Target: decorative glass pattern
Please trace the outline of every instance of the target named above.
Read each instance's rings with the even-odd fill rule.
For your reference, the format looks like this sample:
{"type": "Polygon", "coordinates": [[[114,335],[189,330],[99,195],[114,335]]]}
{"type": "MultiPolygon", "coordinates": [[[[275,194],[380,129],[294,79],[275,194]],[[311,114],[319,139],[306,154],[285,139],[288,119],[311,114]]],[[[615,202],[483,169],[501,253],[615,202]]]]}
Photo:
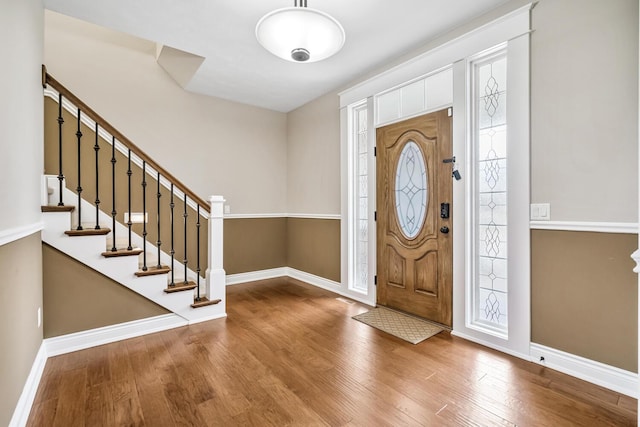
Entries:
{"type": "Polygon", "coordinates": [[[354,169],[356,174],[356,182],[354,186],[355,198],[358,202],[355,222],[356,228],[355,263],[356,267],[355,278],[353,286],[357,290],[364,292],[368,291],[368,283],[369,279],[368,274],[369,267],[368,258],[368,184],[368,147],[367,110],[366,105],[359,108],[354,111],[354,128],[355,132],[354,139],[357,145],[355,148],[356,153],[354,157],[356,164],[354,169]]]}
{"type": "Polygon", "coordinates": [[[481,323],[498,330],[506,331],[508,324],[507,241],[507,151],[506,92],[506,80],[507,62],[503,54],[476,62],[473,67],[475,86],[474,100],[475,104],[475,176],[476,185],[475,204],[475,239],[476,257],[474,318],[481,323]]]}
{"type": "Polygon", "coordinates": [[[408,141],[402,149],[399,159],[396,171],[395,186],[395,204],[398,221],[403,234],[409,239],[415,238],[420,231],[424,222],[426,216],[428,197],[426,166],[422,152],[419,146],[413,141],[408,141]]]}

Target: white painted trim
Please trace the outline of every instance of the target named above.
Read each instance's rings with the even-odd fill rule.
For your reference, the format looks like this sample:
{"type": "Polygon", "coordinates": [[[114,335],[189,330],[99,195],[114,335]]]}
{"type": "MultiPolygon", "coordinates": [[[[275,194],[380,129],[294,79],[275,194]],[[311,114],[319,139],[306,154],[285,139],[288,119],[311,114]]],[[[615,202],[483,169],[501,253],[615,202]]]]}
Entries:
{"type": "Polygon", "coordinates": [[[227,275],[227,286],[231,286],[255,281],[283,277],[289,277],[306,283],[335,293],[354,300],[369,306],[375,306],[363,295],[359,295],[355,293],[344,291],[342,284],[322,277],[305,272],[289,267],[277,268],[250,272],[227,275]]]}
{"type": "Polygon", "coordinates": [[[340,220],[342,215],[338,214],[311,214],[295,213],[291,213],[286,216],[289,218],[313,219],[321,219],[340,220]]]}
{"type": "Polygon", "coordinates": [[[638,374],[599,362],[538,344],[532,343],[530,347],[531,361],[558,371],[598,385],[634,398],[638,398],[638,374]],[[541,357],[545,358],[543,362],[539,361],[541,357]]]}
{"type": "Polygon", "coordinates": [[[46,346],[43,341],[37,353],[17,404],[12,417],[9,423],[9,427],[22,427],[26,425],[37,391],[45,366],[47,358],[46,346]]]}
{"type": "Polygon", "coordinates": [[[305,272],[290,267],[286,267],[287,276],[306,283],[332,292],[359,302],[372,307],[371,302],[367,299],[365,295],[361,296],[355,293],[345,291],[341,283],[337,282],[318,276],[305,272]]]}
{"type": "Polygon", "coordinates": [[[287,270],[286,267],[276,268],[243,273],[231,274],[226,276],[226,285],[229,286],[235,285],[243,283],[269,279],[287,276],[287,270]]]}
{"type": "Polygon", "coordinates": [[[403,63],[386,70],[375,76],[357,84],[339,93],[340,99],[340,109],[385,90],[395,87],[423,75],[450,65],[466,57],[529,32],[529,12],[532,8],[533,2],[526,5],[429,50],[403,63]]]}
{"type": "Polygon", "coordinates": [[[44,229],[44,224],[42,221],[38,221],[38,222],[22,226],[15,227],[8,229],[0,231],[0,246],[10,243],[31,235],[40,231],[44,229]]]}
{"type": "Polygon", "coordinates": [[[533,230],[547,230],[570,231],[594,232],[609,233],[638,234],[638,223],[608,222],[593,222],[571,221],[530,221],[530,228],[533,230]]]}
{"type": "Polygon", "coordinates": [[[302,213],[256,213],[254,214],[225,214],[224,217],[226,219],[249,219],[272,218],[292,218],[315,219],[341,219],[341,214],[324,214],[302,213]]]}
{"type": "Polygon", "coordinates": [[[149,318],[113,325],[46,339],[44,341],[48,358],[54,356],[131,338],[188,325],[188,321],[182,317],[175,314],[167,314],[149,318]]]}
{"type": "MultiPolygon", "coordinates": [[[[486,340],[478,337],[479,336],[471,335],[455,329],[451,331],[451,335],[476,343],[481,345],[504,353],[518,358],[526,360],[530,360],[530,356],[525,353],[518,352],[509,348],[495,343],[495,342],[486,340]]],[[[491,336],[487,336],[491,338],[491,336]]]]}
{"type": "Polygon", "coordinates": [[[224,219],[251,219],[272,218],[280,218],[287,217],[287,213],[257,213],[253,214],[224,214],[224,219]]]}

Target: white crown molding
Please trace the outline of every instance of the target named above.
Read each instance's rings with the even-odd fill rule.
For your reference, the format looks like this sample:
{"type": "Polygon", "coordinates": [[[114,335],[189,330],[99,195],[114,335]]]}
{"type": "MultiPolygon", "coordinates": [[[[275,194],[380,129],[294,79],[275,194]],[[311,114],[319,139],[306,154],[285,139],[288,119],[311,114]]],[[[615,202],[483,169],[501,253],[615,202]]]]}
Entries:
{"type": "Polygon", "coordinates": [[[26,425],[37,391],[47,360],[46,345],[42,342],[34,360],[33,364],[22,391],[12,417],[9,423],[9,427],[21,427],[26,425]]]}
{"type": "Polygon", "coordinates": [[[34,223],[22,226],[15,227],[1,231],[0,232],[0,246],[13,242],[20,239],[31,235],[40,231],[44,229],[44,223],[41,221],[39,221],[34,223]]]}
{"type": "Polygon", "coordinates": [[[187,325],[189,322],[182,317],[175,314],[167,314],[149,318],[113,325],[46,339],[44,341],[48,358],[54,356],[114,342],[187,325]]]}
{"type": "Polygon", "coordinates": [[[530,228],[533,230],[546,230],[569,231],[595,232],[608,233],[634,234],[638,234],[639,227],[638,223],[614,222],[593,222],[571,221],[530,221],[530,228]]]}
{"type": "Polygon", "coordinates": [[[530,347],[531,361],[541,365],[601,386],[634,398],[638,398],[638,375],[634,373],[615,367],[538,344],[532,343],[530,347]]]}

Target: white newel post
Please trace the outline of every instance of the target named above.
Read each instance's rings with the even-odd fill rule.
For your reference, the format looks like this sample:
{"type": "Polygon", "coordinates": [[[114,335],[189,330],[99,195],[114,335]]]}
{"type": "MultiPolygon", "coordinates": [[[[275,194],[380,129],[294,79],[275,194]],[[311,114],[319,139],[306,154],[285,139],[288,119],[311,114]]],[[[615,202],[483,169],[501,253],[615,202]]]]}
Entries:
{"type": "Polygon", "coordinates": [[[210,215],[208,221],[208,267],[206,271],[207,294],[206,295],[209,300],[221,299],[219,305],[223,305],[223,311],[226,312],[226,300],[225,296],[226,288],[226,274],[223,268],[223,210],[224,200],[223,196],[217,195],[209,197],[210,205],[210,215]]]}

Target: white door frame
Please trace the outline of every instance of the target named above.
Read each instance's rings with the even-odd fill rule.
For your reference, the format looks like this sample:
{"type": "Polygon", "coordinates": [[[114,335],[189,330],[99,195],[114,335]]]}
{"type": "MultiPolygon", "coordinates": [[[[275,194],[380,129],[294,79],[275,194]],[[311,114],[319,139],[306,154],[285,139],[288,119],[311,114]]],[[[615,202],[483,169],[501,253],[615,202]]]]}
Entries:
{"type": "MultiPolygon", "coordinates": [[[[529,161],[528,157],[529,135],[529,80],[528,76],[530,13],[532,4],[528,4],[495,20],[429,51],[340,93],[342,156],[342,277],[343,287],[348,287],[349,276],[349,262],[347,255],[349,234],[348,229],[351,219],[348,196],[348,140],[349,136],[348,113],[350,106],[365,99],[370,103],[374,96],[388,92],[393,88],[402,87],[438,70],[453,66],[453,100],[454,112],[453,125],[454,155],[466,163],[467,119],[467,58],[505,42],[509,44],[508,57],[510,74],[524,73],[525,79],[509,79],[520,82],[510,89],[509,108],[518,110],[518,114],[511,113],[509,124],[511,136],[520,140],[527,158],[517,155],[510,161],[510,170],[523,172],[507,178],[527,203],[508,201],[515,206],[514,218],[510,220],[510,243],[521,241],[521,248],[515,251],[517,260],[510,256],[510,272],[518,272],[509,281],[517,284],[517,290],[509,301],[511,309],[518,307],[525,309],[516,316],[509,316],[514,328],[509,331],[510,340],[501,339],[470,327],[467,321],[467,288],[468,254],[466,250],[468,239],[465,223],[466,211],[465,201],[468,197],[465,179],[454,183],[453,215],[454,219],[454,315],[453,334],[517,356],[528,359],[530,340],[530,317],[529,196],[529,161]]],[[[383,124],[408,119],[400,112],[396,118],[383,124]]],[[[375,265],[375,250],[369,257],[369,265],[375,265]]],[[[377,116],[375,101],[370,115],[377,116]]],[[[375,302],[375,294],[366,300],[375,302]]],[[[375,198],[370,198],[370,203],[375,204],[375,198]]],[[[465,176],[464,166],[460,171],[465,176]]]]}

